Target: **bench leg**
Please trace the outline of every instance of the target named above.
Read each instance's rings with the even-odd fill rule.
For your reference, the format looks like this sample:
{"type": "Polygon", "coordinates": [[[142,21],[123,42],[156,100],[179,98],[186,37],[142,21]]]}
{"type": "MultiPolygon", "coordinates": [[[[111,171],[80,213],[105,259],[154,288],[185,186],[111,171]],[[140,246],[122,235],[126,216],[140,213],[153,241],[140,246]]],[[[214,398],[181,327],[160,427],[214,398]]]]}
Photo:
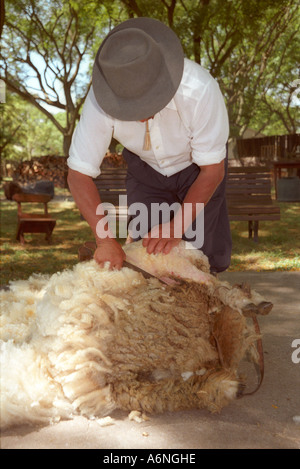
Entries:
{"type": "Polygon", "coordinates": [[[52,242],[52,229],[49,229],[48,227],[45,237],[45,239],[48,243],[49,244],[53,243],[52,242]]]}
{"type": "Polygon", "coordinates": [[[17,242],[18,240],[23,246],[25,243],[25,241],[23,232],[20,226],[18,226],[16,238],[17,242]]]}
{"type": "Polygon", "coordinates": [[[250,220],[248,223],[248,238],[251,239],[253,234],[253,240],[254,242],[258,242],[258,235],[259,221],[254,221],[250,220]]]}
{"type": "Polygon", "coordinates": [[[253,237],[254,242],[258,242],[258,235],[259,221],[254,221],[254,239],[253,237]]]}
{"type": "Polygon", "coordinates": [[[249,221],[248,222],[248,238],[250,239],[252,238],[253,226],[253,221],[251,220],[249,221]]]}
{"type": "Polygon", "coordinates": [[[51,233],[47,233],[45,237],[45,240],[49,243],[47,244],[51,244],[51,233]]]}

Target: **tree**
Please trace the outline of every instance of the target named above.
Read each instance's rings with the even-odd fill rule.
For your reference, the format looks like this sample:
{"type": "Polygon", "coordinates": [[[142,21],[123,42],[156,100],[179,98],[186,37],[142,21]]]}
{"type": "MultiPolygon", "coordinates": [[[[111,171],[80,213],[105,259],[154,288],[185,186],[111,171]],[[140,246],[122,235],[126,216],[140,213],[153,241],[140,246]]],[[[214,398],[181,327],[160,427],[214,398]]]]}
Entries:
{"type": "Polygon", "coordinates": [[[6,14],[1,54],[3,78],[7,86],[7,90],[14,92],[41,111],[56,127],[63,136],[63,152],[67,156],[74,128],[79,117],[80,110],[91,84],[91,65],[92,57],[101,37],[96,36],[96,30],[105,32],[109,26],[108,15],[103,13],[102,4],[95,2],[56,0],[49,1],[35,0],[7,0],[6,5],[6,14]],[[54,108],[65,111],[65,121],[64,126],[50,110],[54,108]]]}
{"type": "Polygon", "coordinates": [[[292,1],[281,2],[279,7],[277,2],[266,1],[259,2],[262,9],[259,12],[250,8],[255,2],[248,2],[244,14],[247,14],[249,26],[243,23],[244,33],[240,35],[240,40],[232,52],[231,56],[223,65],[219,79],[220,84],[226,97],[227,105],[231,121],[231,136],[242,136],[248,127],[253,127],[259,132],[267,131],[268,127],[272,135],[272,121],[277,129],[281,128],[281,133],[295,133],[297,124],[297,109],[287,95],[292,93],[291,84],[297,76],[297,48],[299,53],[299,39],[297,43],[297,24],[299,20],[299,11],[296,2],[292,1]],[[281,113],[277,113],[275,109],[280,109],[281,113]],[[273,118],[276,113],[276,120],[273,118]]]}
{"type": "MultiPolygon", "coordinates": [[[[8,93],[6,101],[1,117],[2,137],[0,147],[0,152],[2,160],[21,160],[30,159],[35,156],[52,155],[61,155],[62,143],[62,135],[50,120],[35,107],[14,93],[8,93]]],[[[62,123],[65,117],[63,111],[55,115],[56,120],[62,123]]]]}
{"type": "Polygon", "coordinates": [[[4,0],[0,0],[0,37],[1,39],[4,22],[5,14],[5,7],[4,0]]]}
{"type": "Polygon", "coordinates": [[[297,0],[237,0],[233,1],[215,0],[120,0],[127,10],[129,16],[151,16],[166,22],[180,37],[186,56],[207,68],[219,83],[226,100],[231,126],[231,136],[240,137],[248,127],[255,124],[256,131],[273,130],[270,126],[276,114],[276,129],[281,128],[283,132],[295,133],[297,129],[297,108],[291,99],[295,88],[291,85],[298,76],[297,64],[300,53],[298,32],[299,16],[299,8],[297,0]],[[262,121],[256,120],[259,115],[262,121]]]}
{"type": "Polygon", "coordinates": [[[99,0],[6,0],[6,19],[3,35],[1,57],[3,62],[2,71],[8,90],[14,92],[41,111],[56,127],[64,138],[64,153],[67,157],[72,136],[81,108],[91,84],[91,71],[96,50],[109,30],[125,19],[138,16],[146,16],[158,19],[169,25],[181,39],[186,56],[206,67],[219,83],[227,104],[231,126],[231,136],[242,136],[247,127],[254,126],[257,131],[266,130],[271,133],[275,125],[287,132],[295,132],[297,128],[297,108],[292,98],[295,88],[292,84],[299,77],[296,65],[300,53],[297,32],[299,21],[299,8],[296,0],[99,0]],[[66,120],[63,125],[51,111],[51,107],[65,111],[66,120]]]}

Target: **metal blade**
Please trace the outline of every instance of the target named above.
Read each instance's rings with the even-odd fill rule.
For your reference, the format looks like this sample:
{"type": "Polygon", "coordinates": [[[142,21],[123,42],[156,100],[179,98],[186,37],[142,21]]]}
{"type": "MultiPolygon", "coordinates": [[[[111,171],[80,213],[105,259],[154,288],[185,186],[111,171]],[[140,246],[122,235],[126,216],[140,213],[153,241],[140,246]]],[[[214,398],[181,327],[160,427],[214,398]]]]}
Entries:
{"type": "Polygon", "coordinates": [[[137,266],[128,262],[129,261],[123,261],[123,266],[131,269],[142,274],[146,279],[154,278],[158,280],[162,283],[166,284],[168,283],[144,270],[137,266]]]}

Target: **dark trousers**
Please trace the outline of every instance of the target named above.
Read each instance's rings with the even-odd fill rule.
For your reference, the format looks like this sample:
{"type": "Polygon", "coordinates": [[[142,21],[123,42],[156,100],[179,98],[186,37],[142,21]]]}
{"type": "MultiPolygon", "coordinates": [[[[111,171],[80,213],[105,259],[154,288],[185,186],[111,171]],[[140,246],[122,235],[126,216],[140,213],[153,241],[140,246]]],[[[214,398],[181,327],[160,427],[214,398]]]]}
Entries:
{"type": "MultiPolygon", "coordinates": [[[[149,232],[151,227],[151,203],[161,203],[165,202],[171,206],[175,201],[182,203],[190,187],[198,176],[200,169],[196,164],[192,164],[185,169],[169,177],[163,175],[156,171],[150,166],[144,162],[135,154],[124,148],[123,156],[128,165],[127,182],[127,198],[128,206],[136,202],[144,203],[147,206],[149,215],[149,232]]],[[[223,180],[204,209],[204,242],[201,249],[209,260],[212,272],[221,272],[227,269],[230,265],[232,242],[225,195],[227,168],[227,157],[226,160],[226,172],[223,180]]],[[[161,219],[160,223],[167,221],[161,219]]]]}

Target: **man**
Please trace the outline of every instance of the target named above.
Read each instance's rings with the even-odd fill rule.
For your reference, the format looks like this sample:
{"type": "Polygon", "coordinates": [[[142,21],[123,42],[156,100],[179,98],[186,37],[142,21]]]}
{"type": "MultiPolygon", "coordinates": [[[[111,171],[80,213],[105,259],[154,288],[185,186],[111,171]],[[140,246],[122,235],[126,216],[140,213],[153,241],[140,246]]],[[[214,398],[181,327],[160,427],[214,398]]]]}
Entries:
{"type": "Polygon", "coordinates": [[[96,210],[101,201],[92,179],[100,174],[100,166],[113,136],[124,146],[123,155],[128,165],[127,189],[128,205],[139,202],[147,205],[150,223],[153,204],[180,202],[182,208],[180,219],[178,213],[170,221],[162,220],[155,227],[151,226],[142,234],[144,246],[150,254],[160,252],[167,253],[185,237],[185,226],[182,221],[185,216],[186,207],[192,207],[193,227],[197,220],[199,203],[204,204],[204,242],[202,249],[209,259],[212,272],[221,272],[230,265],[231,239],[225,197],[226,147],[228,136],[228,119],[224,101],[216,81],[201,66],[185,58],[180,42],[172,30],[162,23],[151,18],[135,18],[124,22],[111,31],[100,46],[94,64],[92,86],[83,108],[80,121],[74,133],[68,161],[69,170],[68,179],[69,187],[81,213],[89,224],[96,238],[97,246],[94,257],[100,265],[109,260],[111,268],[121,268],[125,255],[121,246],[114,238],[97,234],[97,224],[104,215],[97,215],[96,210]],[[169,231],[164,231],[167,223],[169,231]]]}

